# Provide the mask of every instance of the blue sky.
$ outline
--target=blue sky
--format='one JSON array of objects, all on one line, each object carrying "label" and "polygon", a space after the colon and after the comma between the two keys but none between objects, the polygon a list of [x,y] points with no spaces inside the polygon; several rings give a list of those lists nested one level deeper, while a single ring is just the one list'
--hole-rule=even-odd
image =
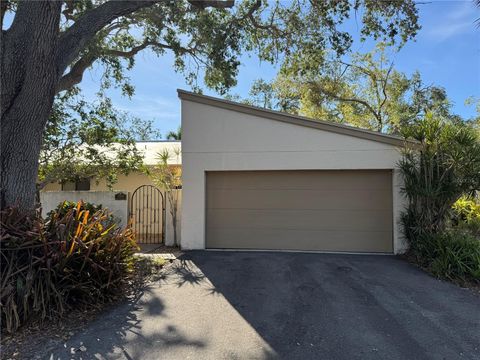
[{"label": "blue sky", "polygon": [[[415,41],[407,43],[393,58],[397,70],[410,74],[418,69],[426,84],[434,84],[445,87],[454,105],[454,111],[466,118],[474,115],[474,109],[464,105],[465,99],[470,96],[480,97],[480,28],[473,22],[480,17],[480,10],[476,8],[471,0],[465,1],[456,0],[450,1],[434,0],[423,4],[419,4],[421,29]],[[147,50],[137,56],[135,68],[128,74],[136,88],[135,95],[130,99],[122,96],[116,91],[109,92],[116,107],[138,117],[153,120],[163,136],[170,130],[178,128],[180,121],[180,104],[176,92],[176,88],[189,89],[182,76],[172,70],[172,58],[169,54],[160,58]],[[246,97],[253,81],[258,78],[269,80],[275,76],[276,70],[271,64],[259,62],[257,58],[245,56],[243,57],[237,86],[230,92]],[[81,87],[87,99],[93,100],[98,89],[102,69],[96,67],[85,74]],[[358,42],[353,45],[353,50],[365,52],[371,50],[371,41],[363,44]],[[355,37],[358,30],[353,21],[348,27]],[[218,95],[210,91],[205,91],[205,94]]]}]

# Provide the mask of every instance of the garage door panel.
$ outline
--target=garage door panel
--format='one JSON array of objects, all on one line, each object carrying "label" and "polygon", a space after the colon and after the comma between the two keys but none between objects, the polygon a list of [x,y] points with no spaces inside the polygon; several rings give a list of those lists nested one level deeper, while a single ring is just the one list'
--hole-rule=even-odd
[{"label": "garage door panel", "polygon": [[235,189],[271,189],[286,190],[290,189],[337,190],[390,190],[389,180],[390,176],[389,172],[385,171],[381,173],[377,172],[357,170],[355,172],[355,182],[351,180],[351,171],[321,171],[300,170],[298,171],[283,171],[282,176],[275,176],[275,182],[272,183],[272,173],[277,173],[273,171],[242,171],[220,172],[209,172],[209,189],[226,189],[230,190]]},{"label": "garage door panel", "polygon": [[391,198],[388,191],[382,190],[378,191],[374,190],[355,191],[351,190],[340,191],[322,190],[209,190],[207,198],[208,208],[214,208],[227,209],[231,208],[244,209],[252,208],[263,209],[276,209],[280,208],[289,209],[343,209],[347,208],[356,209],[366,209],[389,210],[391,207]]},{"label": "garage door panel", "polygon": [[389,231],[381,232],[335,231],[307,230],[291,229],[293,230],[273,229],[239,228],[228,229],[220,228],[208,229],[210,248],[224,248],[226,247],[234,249],[259,249],[259,239],[261,239],[261,249],[268,250],[276,250],[337,251],[360,252],[383,252],[387,253],[392,251],[392,247],[391,243],[387,243],[383,240],[389,237]]},{"label": "garage door panel", "polygon": [[268,228],[291,229],[300,228],[304,230],[336,230],[381,231],[392,231],[391,215],[387,211],[367,210],[351,210],[347,209],[339,210],[277,210],[227,209],[209,209],[206,216],[210,219],[208,228],[237,228],[246,226],[254,228]]},{"label": "garage door panel", "polygon": [[208,172],[206,192],[206,248],[212,248],[301,250],[372,252],[392,252],[393,211],[391,170],[346,170],[344,171],[272,171]]}]

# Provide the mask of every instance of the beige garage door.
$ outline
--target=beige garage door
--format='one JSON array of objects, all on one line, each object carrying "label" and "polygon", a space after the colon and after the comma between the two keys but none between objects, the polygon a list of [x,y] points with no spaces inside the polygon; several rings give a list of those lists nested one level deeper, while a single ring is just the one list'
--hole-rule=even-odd
[{"label": "beige garage door", "polygon": [[356,171],[275,171],[207,172],[207,201],[206,244],[207,248],[308,250],[366,252],[392,252],[392,187],[391,170]]}]

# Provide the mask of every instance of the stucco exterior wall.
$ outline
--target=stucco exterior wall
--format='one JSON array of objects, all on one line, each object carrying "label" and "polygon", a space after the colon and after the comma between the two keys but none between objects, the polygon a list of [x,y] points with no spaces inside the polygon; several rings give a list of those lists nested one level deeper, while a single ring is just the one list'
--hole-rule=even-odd
[{"label": "stucco exterior wall", "polygon": [[205,172],[210,171],[262,170],[330,170],[353,169],[392,169],[394,213],[392,219],[395,225],[394,238],[394,253],[400,253],[407,247],[398,225],[404,204],[400,191],[401,179],[395,167],[401,156],[399,149],[393,145],[273,120],[188,100],[182,99],[182,133],[183,191],[181,234],[182,238],[182,249],[205,249]]}]

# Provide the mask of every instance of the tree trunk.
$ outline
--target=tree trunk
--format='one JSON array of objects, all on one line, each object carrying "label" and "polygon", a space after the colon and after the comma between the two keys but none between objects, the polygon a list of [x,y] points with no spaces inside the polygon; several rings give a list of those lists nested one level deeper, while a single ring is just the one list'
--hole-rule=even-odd
[{"label": "tree trunk", "polygon": [[54,99],[56,85],[60,76],[56,61],[61,1],[40,1],[36,2],[20,2],[15,18],[9,30],[2,32],[1,75],[1,111],[0,174],[1,208],[9,206],[18,206],[22,209],[27,210],[34,208],[39,155],[44,127],[48,119]]}]

